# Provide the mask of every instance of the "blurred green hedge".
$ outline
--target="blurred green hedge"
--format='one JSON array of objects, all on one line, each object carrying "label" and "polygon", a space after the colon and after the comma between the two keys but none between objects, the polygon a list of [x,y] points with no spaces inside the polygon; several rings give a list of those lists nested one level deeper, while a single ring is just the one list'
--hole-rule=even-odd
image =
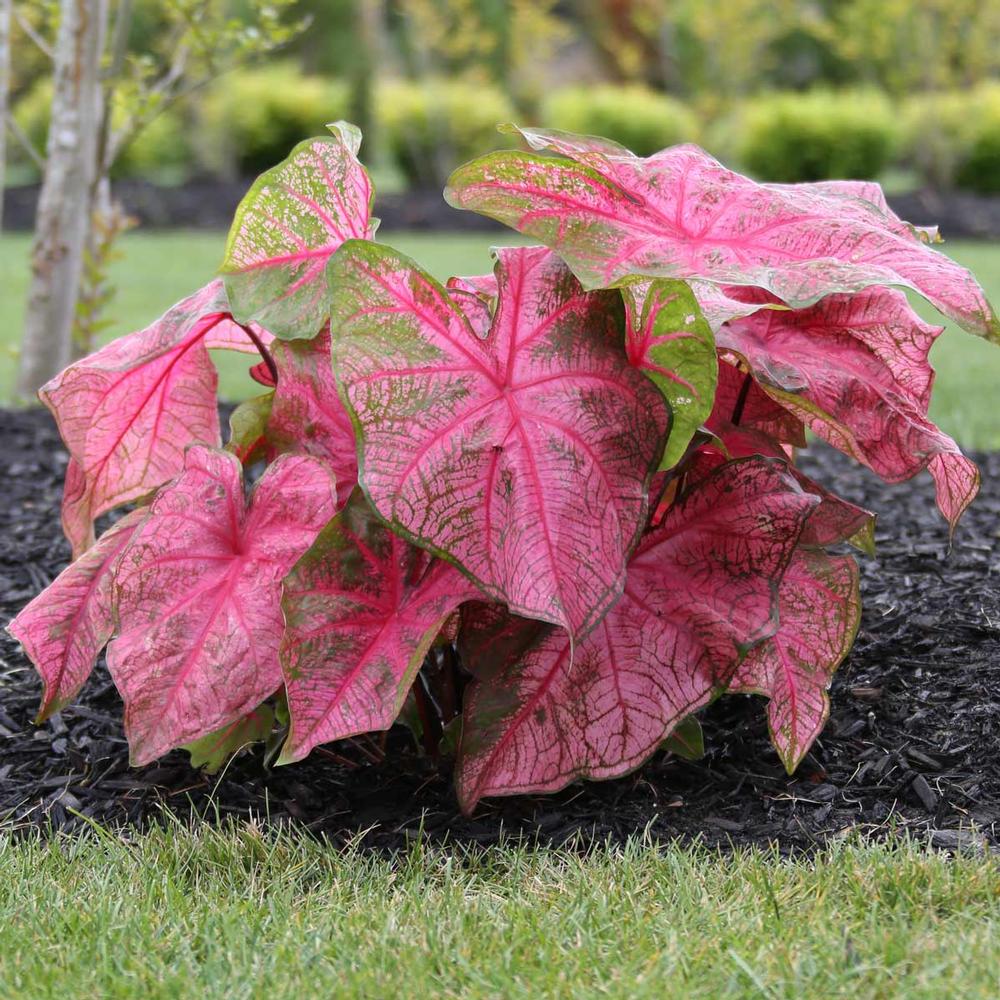
[{"label": "blurred green hedge", "polygon": [[[605,84],[559,88],[544,96],[538,112],[541,125],[612,138],[643,156],[682,141],[702,142],[725,162],[767,181],[808,181],[837,177],[874,178],[891,166],[901,167],[919,182],[937,188],[956,187],[986,194],[1000,193],[1000,83],[987,83],[968,90],[918,94],[896,103],[875,90],[778,92],[741,100],[711,120],[685,103],[642,86]],[[302,73],[293,62],[276,62],[263,67],[238,70],[220,77],[193,104],[170,107],[152,120],[126,149],[115,168],[115,176],[141,176],[159,183],[180,183],[197,173],[208,172],[227,177],[252,177],[283,159],[298,140],[323,133],[325,123],[349,115],[349,90],[344,81]],[[413,186],[440,187],[453,167],[477,155],[516,142],[496,131],[496,124],[519,118],[509,98],[495,86],[455,79],[432,79],[424,81],[384,80],[375,85],[373,114],[381,169]],[[17,100],[13,116],[39,150],[45,150],[51,82],[43,79]],[[37,170],[15,140],[8,144],[11,184],[37,179]]]},{"label": "blurred green hedge", "polygon": [[385,81],[376,88],[375,112],[380,141],[410,184],[417,186],[441,186],[454,168],[478,155],[511,143],[510,138],[497,132],[497,124],[511,121],[517,116],[512,104],[502,91],[489,85],[458,80],[433,79],[425,82]]},{"label": "blurred green hedge", "polygon": [[902,159],[913,166],[928,186],[940,188],[956,187],[984,194],[1000,193],[1000,84],[984,84],[967,91],[950,91],[914,96],[905,101],[902,108],[903,147]]},{"label": "blurred green hedge", "polygon": [[872,179],[884,171],[892,161],[898,140],[898,129],[893,104],[878,91],[813,91],[802,93],[775,93],[743,101],[729,114],[715,131],[716,144],[722,157],[744,168],[760,180],[779,182],[805,182],[837,178]]},{"label": "blurred green hedge", "polygon": [[642,86],[595,85],[587,87],[571,87],[554,91],[543,100],[541,110],[542,123],[547,127],[613,139],[642,156],[648,156],[668,146],[684,142],[697,142],[699,138],[698,120],[694,113],[680,101]]},{"label": "blurred green hedge", "polygon": [[326,123],[347,117],[349,97],[347,86],[343,82],[323,77],[304,75],[291,63],[279,62],[258,68],[237,70],[226,74],[214,82],[201,103],[198,136],[199,157],[203,165],[214,172],[230,176],[255,176],[285,158],[296,143],[310,136],[324,134]]}]

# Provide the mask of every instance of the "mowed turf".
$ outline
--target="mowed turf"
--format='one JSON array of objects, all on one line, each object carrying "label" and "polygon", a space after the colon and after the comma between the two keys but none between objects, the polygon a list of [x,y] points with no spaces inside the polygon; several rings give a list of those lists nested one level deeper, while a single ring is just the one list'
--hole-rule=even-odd
[{"label": "mowed turf", "polygon": [[755,850],[728,854],[645,843],[640,835],[624,847],[600,847],[584,854],[513,846],[471,851],[415,848],[405,857],[386,859],[288,834],[263,834],[251,825],[219,830],[176,826],[127,841],[102,833],[71,839],[0,843],[0,992],[7,1000],[209,998],[307,997],[354,998],[705,998],[994,998],[1000,977],[1000,870],[994,862],[971,856],[948,858],[903,842],[890,847],[842,844],[806,860],[788,862]]},{"label": "mowed turf", "polygon": [[[106,336],[115,336],[146,325],[174,302],[204,284],[213,275],[221,259],[224,234],[176,231],[131,233],[121,242],[125,257],[114,265],[112,276],[119,293],[109,313],[114,324]],[[931,414],[941,427],[967,448],[1000,448],[1000,413],[996,401],[1000,378],[1000,349],[954,328],[947,330],[935,347],[931,358],[939,373]],[[0,402],[10,402],[23,314],[28,268],[29,237],[19,234],[0,236]],[[492,238],[482,234],[380,233],[379,238],[411,255],[439,278],[486,271],[490,266],[489,247]],[[976,273],[993,301],[1000,309],[1000,244],[948,242],[942,248]],[[245,360],[224,355],[221,359],[223,397],[237,399],[255,390],[245,375]],[[925,317],[934,321],[935,310],[917,303]]]}]

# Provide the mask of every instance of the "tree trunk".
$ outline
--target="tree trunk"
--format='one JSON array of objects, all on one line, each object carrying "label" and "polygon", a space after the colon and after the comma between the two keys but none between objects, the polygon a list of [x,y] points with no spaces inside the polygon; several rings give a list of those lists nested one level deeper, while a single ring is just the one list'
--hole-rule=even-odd
[{"label": "tree trunk", "polygon": [[97,172],[97,149],[102,110],[100,67],[107,23],[107,0],[61,0],[59,25],[54,56],[54,89],[43,179],[39,199],[32,256],[32,277],[29,289],[17,391],[28,397],[69,363],[72,351],[72,332],[84,251],[90,226],[91,196]]},{"label": "tree trunk", "polygon": [[6,122],[8,112],[10,88],[12,0],[0,0],[0,230],[2,230],[3,214],[3,200],[6,176],[6,139],[8,128]]}]

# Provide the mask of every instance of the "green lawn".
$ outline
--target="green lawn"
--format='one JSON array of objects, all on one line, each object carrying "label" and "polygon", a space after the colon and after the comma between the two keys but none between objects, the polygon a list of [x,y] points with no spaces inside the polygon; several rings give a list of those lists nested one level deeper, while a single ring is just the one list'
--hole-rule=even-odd
[{"label": "green lawn", "polygon": [[[116,323],[108,335],[116,335],[144,326],[174,302],[207,281],[221,260],[223,234],[138,232],[128,235],[123,242],[124,259],[115,266],[114,278],[120,292],[111,314]],[[932,417],[965,447],[1000,448],[1000,420],[995,401],[1000,379],[1000,350],[962,332],[949,329],[931,354],[939,375]],[[28,238],[22,235],[0,236],[0,269],[2,316],[0,331],[0,400],[10,400],[17,342],[21,328],[27,271]],[[384,233],[379,237],[412,255],[439,277],[485,271],[489,266],[489,237],[473,234]],[[1000,306],[1000,245],[959,242],[944,245],[955,258],[976,272],[993,301]],[[252,391],[242,360],[227,356],[221,359],[223,368],[222,393],[232,399]],[[935,316],[932,309],[923,309],[928,318]]]},{"label": "green lawn", "polygon": [[[119,292],[109,314],[114,323],[107,333],[108,339],[144,327],[175,302],[210,280],[221,262],[226,234],[222,233],[163,231],[130,233],[122,239],[123,259],[114,265],[113,280]],[[10,401],[14,382],[17,346],[22,325],[28,274],[29,236],[9,233],[0,237],[0,401]],[[415,257],[438,277],[486,272],[491,267],[488,238],[481,235],[448,234],[382,233],[379,238]],[[228,352],[217,352],[221,378],[220,391],[224,398],[237,399],[260,391],[246,375],[247,361]]]},{"label": "green lawn", "polygon": [[841,845],[808,861],[784,862],[756,851],[722,857],[703,851],[641,844],[595,850],[585,857],[559,851],[507,847],[474,853],[416,849],[396,862],[333,848],[302,837],[267,835],[247,826],[221,833],[205,826],[192,833],[181,826],[126,842],[105,834],[47,844],[0,842],[0,992],[8,1000],[86,997],[156,1000],[160,998],[411,997],[487,998],[608,997],[635,998],[889,998],[994,997],[1000,977],[1000,870],[995,863],[971,857],[948,859],[909,845],[882,847]]}]

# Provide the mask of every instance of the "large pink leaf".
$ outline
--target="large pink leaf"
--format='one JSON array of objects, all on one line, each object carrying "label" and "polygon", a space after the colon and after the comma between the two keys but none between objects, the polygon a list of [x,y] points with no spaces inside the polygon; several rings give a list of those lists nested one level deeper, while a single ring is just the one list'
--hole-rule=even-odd
[{"label": "large pink leaf", "polygon": [[626,348],[630,363],[644,372],[659,388],[670,405],[672,417],[668,443],[660,464],[661,469],[671,468],[685,452],[694,434],[711,413],[716,389],[718,363],[712,330],[702,313],[691,289],[684,281],[659,280],[630,284],[621,289],[626,309]]},{"label": "large pink leaf", "polygon": [[801,492],[777,462],[756,458],[729,463],[686,493],[641,543],[631,561],[623,597],[573,652],[564,631],[522,621],[494,608],[470,617],[460,640],[463,660],[478,678],[466,692],[457,785],[461,806],[470,811],[481,796],[556,790],[578,777],[607,778],[626,773],[648,757],[683,718],[709,701],[715,691],[727,684],[745,651],[777,629],[777,586],[807,517],[818,500]]},{"label": "large pink leaf", "polygon": [[148,494],[181,470],[185,446],[196,441],[218,445],[220,433],[216,394],[217,375],[208,353],[209,346],[257,350],[244,332],[230,319],[222,283],[216,280],[178,304],[148,328],[116,340],[94,354],[69,366],[40,390],[40,398],[53,413],[70,454],[62,512],[64,529],[77,557],[93,542],[93,521],[104,512]]},{"label": "large pink leaf", "polygon": [[287,159],[260,176],[239,205],[231,228],[221,269],[234,316],[242,322],[256,321],[280,338],[311,338],[319,332],[327,317],[324,271],[328,259],[346,239],[372,237],[375,225],[370,216],[373,191],[368,175],[356,157],[362,137],[358,128],[340,121],[330,127],[334,136],[310,138],[298,144]]},{"label": "large pink leaf", "polygon": [[765,310],[727,324],[716,333],[719,347],[737,353],[747,361],[764,391],[826,441],[858,459],[890,483],[906,480],[930,464],[938,486],[938,504],[952,527],[978,491],[978,472],[951,438],[941,432],[926,416],[933,377],[927,354],[941,329],[924,324],[909,306],[902,292],[874,287],[851,296],[832,296],[805,310]]},{"label": "large pink leaf", "polygon": [[460,602],[478,595],[478,591],[457,569],[400,539],[378,519],[359,490],[342,512],[327,526],[285,581],[283,602],[287,627],[281,653],[292,724],[280,762],[300,760],[319,744],[365,732],[388,729],[395,720],[418,669],[443,623]]},{"label": "large pink leaf", "polygon": [[748,654],[730,685],[730,691],[763,694],[769,698],[768,717],[771,739],[789,773],[793,772],[822,729],[829,714],[828,689],[834,672],[851,648],[860,622],[859,572],[855,561],[851,556],[833,557],[821,551],[799,548],[786,571],[779,590],[780,624],[778,631]]},{"label": "large pink leaf", "polygon": [[728,170],[695,145],[675,146],[646,159],[563,134],[521,130],[529,145],[562,154],[556,158],[511,150],[490,154],[459,168],[450,179],[445,198],[456,207],[476,210],[507,224],[558,250],[586,287],[607,287],[632,276],[702,279],[729,285],[750,285],[766,289],[791,306],[805,307],[832,293],[855,292],[872,285],[901,285],[916,290],[961,326],[1000,342],[1000,322],[971,273],[925,244],[913,230],[863,197],[847,197],[828,188],[762,185]]},{"label": "large pink leaf", "polygon": [[331,263],[334,369],[361,433],[361,482],[379,513],[406,537],[460,565],[489,595],[508,604],[517,613],[563,625],[578,636],[597,621],[622,591],[627,558],[645,524],[650,471],[662,452],[669,417],[662,396],[648,379],[629,365],[623,346],[621,304],[617,292],[587,294],[555,255],[541,247],[498,251],[499,303],[488,338],[482,340],[444,289],[402,254],[368,242],[346,243]]},{"label": "large pink leaf", "polygon": [[278,653],[282,632],[281,581],[336,510],[333,480],[321,461],[308,456],[282,456],[269,467],[245,502],[241,466],[232,454],[196,445],[187,450],[182,474],[155,496],[148,518],[121,559],[116,578],[118,634],[108,647],[108,667],[125,703],[125,725],[134,764],[146,764],[170,749],[193,741],[245,716],[283,684]]},{"label": "large pink leaf", "polygon": [[73,701],[92,671],[98,655],[112,635],[111,586],[116,562],[147,512],[141,508],[127,515],[106,531],[94,546],[68,567],[40,594],[31,601],[6,628],[21,644],[43,680],[43,695],[36,722],[41,722]]},{"label": "large pink leaf", "polygon": [[279,451],[310,454],[325,460],[335,474],[339,501],[344,503],[357,481],[357,455],[354,429],[349,415],[339,397],[331,366],[329,328],[325,329],[311,341],[276,342],[271,350],[278,370],[278,378],[267,426],[267,434],[270,444]]},{"label": "large pink leaf", "polygon": [[779,442],[760,431],[746,427],[720,423],[712,427],[721,448],[710,444],[702,447],[693,459],[692,475],[704,474],[724,463],[729,458],[738,458],[756,455],[778,458],[788,463],[788,472],[806,492],[817,496],[820,502],[810,516],[801,536],[801,544],[816,547],[831,546],[847,540],[869,554],[874,554],[874,534],[875,514],[841,498],[807,476],[789,462],[788,456]]}]

